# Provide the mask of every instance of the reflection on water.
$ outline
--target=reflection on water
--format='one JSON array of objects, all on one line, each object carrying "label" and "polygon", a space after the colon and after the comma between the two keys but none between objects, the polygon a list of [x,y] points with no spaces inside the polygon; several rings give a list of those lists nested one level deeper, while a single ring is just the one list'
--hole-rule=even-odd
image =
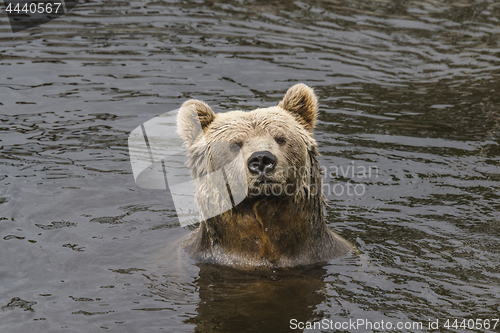
[{"label": "reflection on water", "polygon": [[195,317],[188,319],[187,322],[196,324],[195,332],[228,332],[249,331],[253,332],[270,331],[282,331],[289,326],[292,318],[302,322],[316,318],[318,314],[313,313],[316,306],[327,299],[324,293],[325,284],[323,280],[327,270],[320,267],[298,270],[289,270],[282,272],[240,272],[225,268],[204,265],[200,265],[199,277],[195,281],[200,298]]},{"label": "reflection on water", "polygon": [[[499,3],[484,1],[351,1],[275,1],[203,2],[92,1],[78,4],[72,12],[35,29],[12,34],[7,17],[0,21],[0,259],[1,331],[98,331],[107,329],[128,332],[163,330],[180,332],[237,331],[288,332],[289,320],[350,319],[414,321],[498,318],[500,286],[500,192]],[[324,167],[375,166],[379,172],[366,178],[348,172],[324,175],[328,186],[362,185],[362,196],[329,191],[328,224],[360,249],[368,264],[352,258],[334,261],[314,271],[249,274],[196,265],[178,254],[174,245],[191,231],[179,226],[171,198],[163,192],[136,187],[128,157],[127,138],[133,129],[153,117],[175,109],[190,97],[205,100],[217,113],[233,109],[251,110],[276,104],[288,87],[300,81],[314,87],[321,103],[317,136]]]}]

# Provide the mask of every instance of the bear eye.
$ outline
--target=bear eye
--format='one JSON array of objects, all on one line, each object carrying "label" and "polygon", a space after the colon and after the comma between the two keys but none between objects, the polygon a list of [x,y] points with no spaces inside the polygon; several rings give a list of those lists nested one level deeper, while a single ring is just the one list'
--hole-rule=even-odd
[{"label": "bear eye", "polygon": [[285,145],[286,143],[286,139],[282,137],[279,137],[275,138],[276,142],[280,145]]},{"label": "bear eye", "polygon": [[240,150],[243,145],[243,143],[241,142],[234,142],[236,143],[231,143],[230,146],[230,150],[234,152],[236,152]]}]

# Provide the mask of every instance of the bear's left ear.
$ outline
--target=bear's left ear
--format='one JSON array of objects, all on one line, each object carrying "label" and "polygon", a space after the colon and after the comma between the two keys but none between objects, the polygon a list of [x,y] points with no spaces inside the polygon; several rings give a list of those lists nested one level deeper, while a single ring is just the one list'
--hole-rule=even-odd
[{"label": "bear's left ear", "polygon": [[314,129],[318,107],[318,101],[313,89],[304,84],[297,84],[289,88],[283,99],[278,106],[292,113],[310,132]]},{"label": "bear's left ear", "polygon": [[184,102],[179,111],[177,118],[177,131],[180,136],[185,142],[189,146],[193,144],[201,133],[212,123],[215,118],[215,114],[207,104],[198,100],[189,100]]}]

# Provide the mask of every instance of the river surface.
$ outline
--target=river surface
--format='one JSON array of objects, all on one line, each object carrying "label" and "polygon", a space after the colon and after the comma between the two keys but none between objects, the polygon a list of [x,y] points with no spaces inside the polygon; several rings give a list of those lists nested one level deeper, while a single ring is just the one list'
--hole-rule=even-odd
[{"label": "river surface", "polygon": [[[500,3],[493,1],[383,1],[174,1],[81,1],[69,14],[36,28],[12,34],[4,11],[0,15],[0,332],[243,332],[336,331],[329,329],[291,329],[291,319],[298,323],[368,321],[375,326],[342,327],[345,332],[450,332],[444,325],[449,320],[451,332],[499,331],[500,303]],[[131,131],[153,117],[178,108],[187,98],[203,99],[217,112],[276,105],[289,87],[300,81],[314,87],[321,104],[316,134],[322,161],[329,171],[325,176],[328,225],[356,246],[361,254],[338,259],[315,269],[244,273],[195,264],[178,251],[179,243],[194,228],[180,227],[171,198],[166,191],[143,189],[134,184],[126,140]],[[476,329],[490,319],[489,329]]]}]

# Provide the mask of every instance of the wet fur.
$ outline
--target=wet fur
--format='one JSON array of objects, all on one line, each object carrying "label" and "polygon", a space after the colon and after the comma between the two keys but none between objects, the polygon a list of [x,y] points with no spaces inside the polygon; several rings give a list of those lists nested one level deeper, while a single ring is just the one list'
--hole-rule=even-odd
[{"label": "wet fur", "polygon": [[[322,192],[322,182],[316,142],[312,136],[317,112],[317,100],[312,89],[302,84],[291,87],[278,106],[249,112],[236,111],[215,115],[207,104],[193,100],[186,102],[180,112],[178,123],[179,133],[188,146],[189,164],[194,179],[214,170],[214,165],[224,165],[224,153],[211,149],[210,143],[224,141],[242,144],[245,160],[254,151],[266,149],[277,156],[279,168],[302,168],[304,174],[280,174],[277,170],[269,178],[281,186],[291,183],[294,195],[255,195],[251,189],[247,198],[230,210],[211,218],[203,219],[199,228],[185,244],[186,251],[199,262],[245,267],[265,266],[274,267],[289,267],[319,262],[344,255],[352,249],[351,245],[326,226],[324,215],[325,199]],[[209,186],[198,184],[196,198],[202,214],[204,209],[220,202]],[[200,117],[201,129],[195,130],[193,115]],[[247,181],[250,186],[258,184],[247,171]],[[287,145],[281,146],[275,142],[275,137],[283,137]],[[257,185],[261,188],[271,189],[273,185]]]}]

